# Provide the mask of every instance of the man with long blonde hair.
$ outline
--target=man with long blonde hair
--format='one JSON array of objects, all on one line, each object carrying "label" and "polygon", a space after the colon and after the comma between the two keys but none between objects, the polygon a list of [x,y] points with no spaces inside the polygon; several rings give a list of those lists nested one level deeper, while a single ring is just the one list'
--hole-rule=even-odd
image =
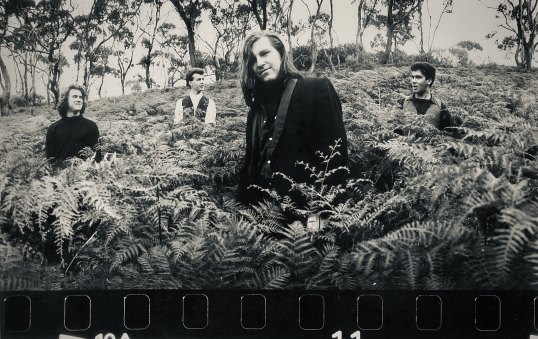
[{"label": "man with long blonde hair", "polygon": [[[240,79],[244,99],[249,109],[246,131],[246,146],[245,163],[240,176],[239,196],[245,202],[255,202],[262,198],[259,191],[249,186],[274,187],[280,193],[286,194],[290,187],[289,183],[272,174],[279,172],[298,182],[316,182],[310,173],[300,162],[308,164],[325,173],[336,170],[323,182],[328,185],[341,183],[347,171],[347,139],[342,117],[341,102],[331,82],[325,78],[308,78],[301,76],[290,59],[281,38],[273,32],[263,31],[250,33],[244,41],[241,60]],[[319,153],[328,156],[332,155],[331,161],[325,162]]]}]

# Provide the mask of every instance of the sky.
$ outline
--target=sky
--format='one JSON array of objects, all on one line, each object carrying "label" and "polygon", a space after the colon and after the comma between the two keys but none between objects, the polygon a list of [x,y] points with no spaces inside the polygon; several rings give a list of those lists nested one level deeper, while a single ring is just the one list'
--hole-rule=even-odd
[{"label": "sky", "polygon": [[[493,31],[498,31],[501,37],[507,33],[497,25],[502,22],[496,16],[495,10],[488,6],[495,6],[496,0],[454,0],[453,12],[443,16],[433,43],[433,49],[447,49],[456,45],[459,41],[468,40],[480,43],[484,51],[471,53],[472,60],[477,63],[492,62],[508,65],[514,65],[513,57],[498,49],[495,43],[495,39],[486,39],[485,36]],[[357,5],[350,0],[334,0],[334,28],[336,44],[341,43],[354,43],[357,29]],[[105,96],[114,96],[122,94],[119,80],[108,74],[104,91]],[[313,3],[313,1],[300,1],[295,1],[294,12],[294,20],[306,21],[308,12],[304,2]],[[442,8],[443,0],[428,0],[430,12],[432,17],[432,32]],[[174,23],[184,31],[181,19],[171,4],[167,2],[163,12],[169,16],[170,21]],[[63,73],[60,86],[63,88],[75,81],[75,69],[72,67]],[[206,20],[199,28],[199,34],[208,40],[212,40],[213,35],[210,23]],[[379,31],[373,28],[368,28],[365,33],[364,38],[366,50],[371,52],[370,42]],[[404,45],[403,50],[410,54],[418,54],[418,38]],[[15,69],[13,63],[9,61],[6,50],[2,48],[2,56],[6,60],[10,70],[13,86],[15,86]],[[142,66],[135,66],[129,75],[133,79],[136,73],[143,74]],[[303,32],[299,37],[299,43],[306,44],[310,32]],[[71,0],[80,10],[84,8],[87,0]],[[38,84],[37,93],[42,95],[46,93],[43,85]],[[97,90],[92,88],[90,92],[90,100],[97,98]],[[155,70],[153,75],[157,78],[165,70],[161,68],[160,70]],[[328,0],[325,0],[322,10],[329,12]],[[199,44],[198,48],[202,50],[203,45]],[[73,65],[72,56],[68,57]],[[311,4],[310,11],[315,10]],[[424,26],[428,26],[427,18]],[[126,88],[127,94],[131,91]],[[16,91],[14,87],[12,93]]]}]

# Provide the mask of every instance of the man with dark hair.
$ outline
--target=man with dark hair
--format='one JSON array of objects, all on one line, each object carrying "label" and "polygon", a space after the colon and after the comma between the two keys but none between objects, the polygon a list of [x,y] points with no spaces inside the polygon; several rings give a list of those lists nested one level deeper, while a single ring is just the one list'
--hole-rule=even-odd
[{"label": "man with dark hair", "polygon": [[61,119],[53,123],[47,130],[45,149],[47,158],[53,161],[60,162],[68,158],[75,157],[86,158],[80,151],[87,147],[95,150],[95,159],[98,163],[101,159],[101,153],[98,146],[99,138],[99,131],[97,125],[92,121],[83,117],[86,106],[86,96],[85,91],[81,86],[75,85],[70,85],[62,95],[58,107],[58,111]]},{"label": "man with dark hair", "polygon": [[177,100],[174,117],[174,123],[176,124],[183,120],[184,116],[191,116],[207,124],[215,124],[216,116],[216,106],[214,101],[206,97],[203,93],[204,87],[205,87],[204,70],[200,68],[190,68],[186,74],[186,83],[188,88],[190,88],[189,95],[178,101]]},{"label": "man with dark hair", "polygon": [[448,127],[461,125],[461,119],[458,117],[454,117],[450,114],[445,105],[442,101],[431,94],[431,88],[435,80],[436,74],[436,69],[431,64],[424,62],[418,62],[411,65],[411,82],[413,94],[403,99],[401,106],[404,111],[425,116],[428,121],[441,130]]}]

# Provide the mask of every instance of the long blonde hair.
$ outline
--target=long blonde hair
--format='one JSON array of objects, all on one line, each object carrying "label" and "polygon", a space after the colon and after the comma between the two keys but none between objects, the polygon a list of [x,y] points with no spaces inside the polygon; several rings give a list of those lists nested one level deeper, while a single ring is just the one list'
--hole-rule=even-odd
[{"label": "long blonde hair", "polygon": [[284,44],[279,35],[271,31],[257,31],[249,34],[245,39],[243,44],[240,68],[240,82],[246,104],[250,107],[252,107],[254,102],[256,82],[256,78],[252,66],[254,60],[252,50],[253,44],[261,38],[263,37],[267,37],[275,49],[279,52],[281,60],[280,73],[285,79],[295,77],[299,78],[302,77],[289,57]]}]

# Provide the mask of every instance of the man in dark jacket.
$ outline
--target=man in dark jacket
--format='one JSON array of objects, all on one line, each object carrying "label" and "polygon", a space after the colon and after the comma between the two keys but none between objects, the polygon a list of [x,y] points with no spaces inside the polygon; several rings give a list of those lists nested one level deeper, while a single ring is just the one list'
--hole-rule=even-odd
[{"label": "man in dark jacket", "polygon": [[87,157],[81,151],[87,147],[95,150],[95,159],[98,163],[101,159],[101,153],[98,146],[99,138],[99,131],[97,125],[92,121],[83,116],[86,106],[86,97],[84,89],[77,85],[70,85],[63,94],[57,110],[62,118],[55,122],[48,128],[45,147],[46,157],[54,162],[61,162],[65,159],[75,157],[83,158]]},{"label": "man in dark jacket", "polygon": [[[265,31],[252,33],[245,39],[241,69],[241,83],[245,101],[250,108],[247,120],[245,163],[240,176],[240,197],[243,201],[254,202],[262,198],[261,192],[248,186],[253,185],[264,187],[273,187],[281,195],[287,194],[290,187],[289,182],[273,174],[279,172],[298,182],[314,183],[317,179],[298,162],[308,164],[319,172],[326,172],[339,169],[323,182],[330,185],[342,183],[347,170],[347,139],[342,117],[341,103],[333,86],[329,80],[324,78],[303,78],[294,67],[285,50],[284,44],[277,34]],[[327,157],[332,154],[332,159],[327,164],[319,153]]]},{"label": "man in dark jacket", "polygon": [[435,80],[436,70],[433,66],[425,62],[418,62],[411,65],[411,82],[413,94],[402,100],[401,105],[402,109],[407,112],[423,115],[434,126],[441,130],[447,127],[457,126],[461,124],[461,119],[450,114],[444,103],[439,99],[433,96],[431,92],[431,88]]}]

